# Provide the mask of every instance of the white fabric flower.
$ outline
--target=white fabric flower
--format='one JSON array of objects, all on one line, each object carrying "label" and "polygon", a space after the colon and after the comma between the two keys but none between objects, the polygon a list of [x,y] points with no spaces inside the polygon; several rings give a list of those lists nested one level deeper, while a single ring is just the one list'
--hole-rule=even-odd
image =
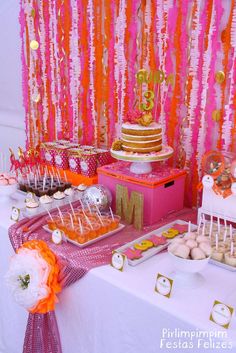
[{"label": "white fabric flower", "polygon": [[50,290],[47,285],[47,281],[50,271],[50,265],[40,256],[40,252],[36,250],[32,250],[27,248],[21,248],[16,255],[13,256],[10,263],[10,267],[8,271],[5,276],[7,286],[8,286],[16,302],[28,310],[33,309],[38,303],[42,299],[48,296]]}]

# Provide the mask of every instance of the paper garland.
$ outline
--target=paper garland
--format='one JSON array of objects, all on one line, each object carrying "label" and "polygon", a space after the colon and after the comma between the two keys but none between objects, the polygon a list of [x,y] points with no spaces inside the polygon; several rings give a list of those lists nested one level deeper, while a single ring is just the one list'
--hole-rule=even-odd
[{"label": "paper garland", "polygon": [[[148,89],[154,91],[156,97],[153,115],[163,126],[163,141],[174,147],[175,155],[171,162],[175,165],[184,166],[189,170],[188,182],[189,204],[197,202],[197,185],[201,176],[200,160],[206,150],[218,147],[226,151],[236,150],[236,114],[233,109],[236,103],[236,55],[235,51],[236,15],[236,3],[232,2],[192,0],[188,2],[183,0],[130,1],[120,0],[54,0],[47,3],[41,0],[21,0],[20,18],[22,45],[23,99],[26,114],[27,146],[34,146],[40,142],[63,138],[84,144],[109,147],[114,139],[120,132],[123,116],[142,100],[142,94]],[[150,83],[137,87],[135,75],[140,68],[152,72],[162,69],[166,80],[161,85]],[[216,71],[223,71],[225,79],[221,84],[215,80]],[[213,121],[212,112],[220,110],[220,121]],[[168,75],[173,75],[174,79],[171,84],[166,82]]]}]

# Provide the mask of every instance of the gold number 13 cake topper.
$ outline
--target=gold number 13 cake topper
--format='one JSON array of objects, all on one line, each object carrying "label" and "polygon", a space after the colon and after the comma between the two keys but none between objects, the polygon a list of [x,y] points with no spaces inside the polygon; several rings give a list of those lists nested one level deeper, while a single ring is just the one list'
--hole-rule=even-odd
[{"label": "gold number 13 cake topper", "polygon": [[154,104],[154,92],[151,90],[147,90],[144,94],[145,100],[146,98],[146,103],[142,102],[140,104],[140,108],[141,110],[150,111],[152,108],[153,110]]}]

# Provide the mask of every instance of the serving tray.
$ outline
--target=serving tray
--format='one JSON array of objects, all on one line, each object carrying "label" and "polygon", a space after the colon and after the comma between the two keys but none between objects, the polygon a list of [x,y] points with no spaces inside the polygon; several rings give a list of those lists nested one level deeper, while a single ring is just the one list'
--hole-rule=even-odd
[{"label": "serving tray", "polygon": [[[161,236],[163,232],[168,230],[168,229],[173,227],[175,224],[184,225],[188,225],[188,222],[187,222],[180,220],[176,220],[174,221],[154,230],[150,232],[149,232],[133,241],[126,244],[116,249],[116,251],[122,253],[128,248],[133,247],[133,245],[147,239],[152,235],[154,235]],[[167,239],[167,242],[163,245],[158,245],[160,246],[150,248],[142,253],[142,257],[138,259],[126,259],[128,260],[128,264],[132,266],[135,266],[139,264],[160,252],[166,249],[173,239],[175,239],[178,237],[183,235],[184,234],[180,234],[175,237],[171,239]],[[191,224],[191,231],[193,231],[197,230],[197,226],[193,224]]]},{"label": "serving tray", "polygon": [[[87,246],[95,243],[99,241],[117,233],[122,230],[125,226],[124,224],[120,223],[118,227],[114,230],[106,233],[94,239],[88,241],[82,244],[79,243],[75,241],[70,239],[64,234],[64,240],[69,242],[79,247],[79,248],[83,248]],[[49,229],[47,225],[45,225],[44,224],[43,229],[52,234],[53,231]]]},{"label": "serving tray", "polygon": [[210,263],[216,266],[220,267],[229,271],[236,272],[236,267],[234,267],[224,263],[211,259],[210,258],[209,263]]}]

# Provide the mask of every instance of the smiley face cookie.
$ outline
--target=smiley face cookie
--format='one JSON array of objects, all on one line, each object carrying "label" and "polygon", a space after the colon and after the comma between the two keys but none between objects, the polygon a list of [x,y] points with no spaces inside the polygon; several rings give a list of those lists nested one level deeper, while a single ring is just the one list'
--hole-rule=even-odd
[{"label": "smiley face cookie", "polygon": [[145,251],[152,247],[153,247],[153,242],[149,240],[144,240],[139,243],[134,244],[134,248],[138,250]]},{"label": "smiley face cookie", "polygon": [[179,231],[173,228],[171,228],[161,234],[163,235],[163,236],[168,239],[172,239],[173,238],[179,234]]}]

